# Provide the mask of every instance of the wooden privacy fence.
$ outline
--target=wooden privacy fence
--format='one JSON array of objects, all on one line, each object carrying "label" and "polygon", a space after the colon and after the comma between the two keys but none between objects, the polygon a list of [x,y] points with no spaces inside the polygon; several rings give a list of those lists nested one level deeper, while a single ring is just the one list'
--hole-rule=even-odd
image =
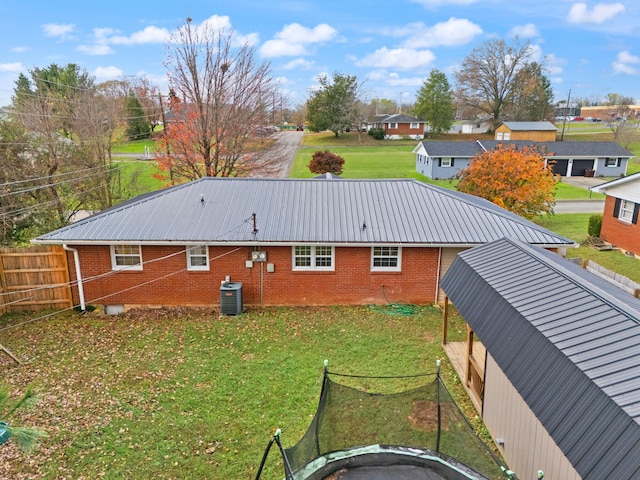
[{"label": "wooden privacy fence", "polygon": [[59,309],[73,307],[71,294],[69,273],[66,253],[62,247],[56,246],[36,246],[27,248],[0,248],[0,314],[19,311],[35,311],[43,309]]}]

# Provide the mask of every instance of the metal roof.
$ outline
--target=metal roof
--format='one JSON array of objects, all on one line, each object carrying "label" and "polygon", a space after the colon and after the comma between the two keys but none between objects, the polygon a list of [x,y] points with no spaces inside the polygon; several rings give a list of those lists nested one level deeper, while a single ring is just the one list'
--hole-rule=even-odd
[{"label": "metal roof", "polygon": [[615,142],[582,141],[568,142],[539,142],[524,140],[511,140],[507,141],[497,140],[455,141],[425,141],[420,142],[429,156],[466,157],[470,158],[485,151],[492,151],[499,145],[515,145],[518,149],[532,145],[542,149],[546,156],[553,156],[557,158],[569,158],[584,157],[588,158],[603,157],[624,157],[629,158],[635,155]]},{"label": "metal roof", "polygon": [[502,125],[504,125],[508,128],[513,131],[557,131],[557,127],[550,122],[546,121],[524,121],[520,122],[516,121],[508,121],[506,122],[502,122]]},{"label": "metal roof", "polygon": [[442,288],[553,439],[584,479],[616,478],[622,480],[640,478],[640,301],[613,285],[555,254],[512,239],[507,238],[460,253],[442,280]]},{"label": "metal roof", "polygon": [[202,179],[143,196],[68,226],[38,237],[33,243],[104,243],[125,242],[148,243],[193,242],[215,244],[290,244],[294,243],[377,244],[381,243],[450,246],[469,246],[486,243],[508,235],[541,246],[574,246],[573,242],[480,198],[409,179],[384,180],[212,178]]}]

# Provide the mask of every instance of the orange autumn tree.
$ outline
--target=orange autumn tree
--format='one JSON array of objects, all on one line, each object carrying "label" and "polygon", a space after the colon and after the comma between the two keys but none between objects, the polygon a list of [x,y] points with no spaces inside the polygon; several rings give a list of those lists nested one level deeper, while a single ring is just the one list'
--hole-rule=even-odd
[{"label": "orange autumn tree", "polygon": [[478,196],[525,218],[530,219],[540,215],[552,213],[555,202],[555,193],[557,178],[553,173],[551,165],[547,165],[541,152],[532,147],[517,148],[513,145],[505,145],[501,144],[494,150],[485,152],[473,158],[469,166],[458,174],[459,182],[457,186],[458,191]]}]

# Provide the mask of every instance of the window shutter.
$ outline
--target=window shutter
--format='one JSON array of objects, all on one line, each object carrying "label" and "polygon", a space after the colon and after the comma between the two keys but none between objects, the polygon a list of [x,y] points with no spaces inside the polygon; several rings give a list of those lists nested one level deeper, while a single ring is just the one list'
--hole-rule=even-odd
[{"label": "window shutter", "polygon": [[438,166],[441,166],[442,164],[442,158],[439,158],[438,161]]},{"label": "window shutter", "polygon": [[456,159],[452,158],[451,159],[450,165],[453,167],[454,165],[454,160]]},{"label": "window shutter", "polygon": [[637,224],[638,219],[638,215],[640,208],[639,209],[640,205],[636,203],[634,205],[634,210],[632,218],[632,224]]},{"label": "window shutter", "polygon": [[616,218],[618,218],[621,205],[621,200],[620,198],[616,198],[615,201],[613,215]]}]

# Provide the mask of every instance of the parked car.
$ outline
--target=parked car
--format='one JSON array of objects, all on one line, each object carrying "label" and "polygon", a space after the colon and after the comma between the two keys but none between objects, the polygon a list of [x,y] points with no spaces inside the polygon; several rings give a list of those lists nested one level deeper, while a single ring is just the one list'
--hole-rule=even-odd
[{"label": "parked car", "polygon": [[577,116],[573,118],[573,121],[580,122],[584,120],[584,118],[582,117]]}]

